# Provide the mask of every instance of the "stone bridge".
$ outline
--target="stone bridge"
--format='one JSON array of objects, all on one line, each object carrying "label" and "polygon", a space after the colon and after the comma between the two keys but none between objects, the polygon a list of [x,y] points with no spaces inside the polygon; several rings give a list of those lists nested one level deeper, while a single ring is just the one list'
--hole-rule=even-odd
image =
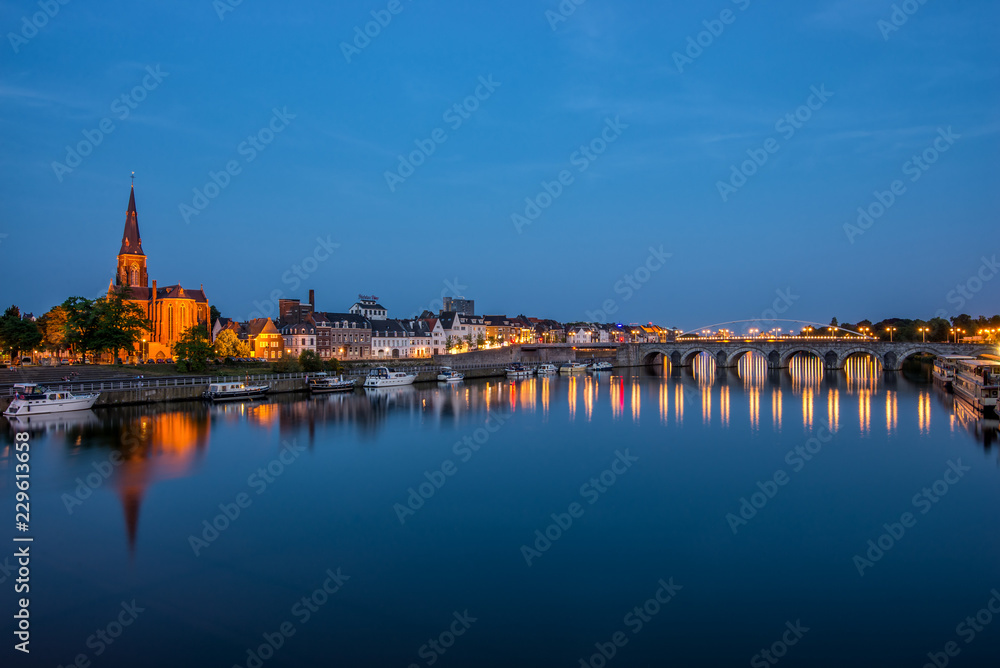
[{"label": "stone bridge", "polygon": [[673,366],[689,366],[698,354],[705,353],[713,357],[719,368],[734,368],[745,353],[752,352],[768,360],[768,368],[773,369],[787,368],[792,357],[800,353],[813,355],[821,359],[828,370],[842,370],[847,359],[855,355],[871,355],[886,370],[899,370],[906,359],[917,354],[944,355],[967,355],[974,356],[986,353],[997,354],[997,345],[905,342],[893,343],[853,338],[847,339],[810,338],[804,337],[792,339],[693,339],[662,343],[623,344],[618,348],[617,363],[623,366],[639,366],[661,363],[663,358],[669,359]]}]

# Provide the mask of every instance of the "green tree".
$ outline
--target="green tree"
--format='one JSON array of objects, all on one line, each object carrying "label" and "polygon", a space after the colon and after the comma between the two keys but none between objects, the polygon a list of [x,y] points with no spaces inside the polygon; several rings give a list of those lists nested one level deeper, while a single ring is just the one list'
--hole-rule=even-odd
[{"label": "green tree", "polygon": [[251,352],[249,342],[239,339],[235,332],[230,329],[224,329],[219,334],[215,342],[215,353],[221,357],[245,358],[251,356]]},{"label": "green tree", "polygon": [[207,367],[206,359],[214,354],[213,347],[209,341],[207,329],[204,325],[198,324],[185,329],[180,338],[174,345],[172,349],[173,355],[178,361],[178,371],[204,371]]},{"label": "green tree", "polygon": [[291,373],[300,371],[301,368],[296,357],[289,355],[282,354],[282,357],[273,364],[273,371],[280,373]]},{"label": "green tree", "polygon": [[214,326],[214,324],[221,316],[220,312],[215,305],[210,305],[210,314],[209,327]]},{"label": "green tree", "polygon": [[477,348],[481,348],[485,342],[485,336],[480,332],[475,336],[475,341]]},{"label": "green tree", "polygon": [[61,306],[55,306],[48,312],[39,318],[38,326],[43,338],[42,345],[51,352],[55,352],[57,356],[63,350],[67,347],[66,336],[66,325],[68,314],[65,308]]},{"label": "green tree", "polygon": [[93,305],[98,324],[94,339],[94,349],[101,352],[108,351],[112,352],[117,360],[122,350],[133,351],[153,326],[146,317],[144,309],[137,304],[124,299],[124,289],[112,292],[108,297],[99,299]]},{"label": "green tree", "polygon": [[332,357],[325,362],[325,370],[331,373],[335,374],[339,374],[343,372],[344,367],[338,359]]},{"label": "green tree", "polygon": [[85,359],[88,352],[96,350],[96,335],[100,325],[94,301],[81,297],[69,297],[61,306],[66,313],[66,320],[64,324],[64,342]]},{"label": "green tree", "polygon": [[35,322],[23,318],[17,306],[11,305],[0,319],[0,346],[4,350],[10,352],[12,362],[19,357],[20,352],[35,349],[42,341],[42,336]]},{"label": "green tree", "polygon": [[456,336],[449,335],[446,340],[445,345],[447,350],[450,351],[456,348],[460,345],[460,340]]},{"label": "green tree", "polygon": [[302,370],[308,372],[317,372],[323,370],[323,361],[315,351],[309,350],[305,350],[298,356],[298,363]]}]

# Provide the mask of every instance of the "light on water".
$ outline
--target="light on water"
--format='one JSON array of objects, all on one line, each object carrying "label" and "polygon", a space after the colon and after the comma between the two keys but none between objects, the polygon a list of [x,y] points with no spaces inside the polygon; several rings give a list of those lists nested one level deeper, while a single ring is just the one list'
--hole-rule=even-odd
[{"label": "light on water", "polygon": [[[989,529],[1000,498],[996,421],[981,421],[928,381],[924,369],[885,374],[870,358],[852,357],[843,372],[827,371],[818,357],[795,356],[786,370],[770,371],[766,359],[750,352],[729,370],[703,354],[683,369],[665,363],[633,371],[425,385],[330,396],[279,395],[265,402],[207,406],[199,403],[111,409],[33,423],[34,510],[47,520],[37,530],[41,578],[31,588],[38,615],[58,617],[60,633],[39,641],[39,659],[58,666],[81,650],[97,615],[110,615],[126,596],[149,610],[130,632],[137,640],[108,649],[118,665],[181,665],[191,643],[203,649],[199,665],[245,665],[246,650],[283,619],[292,604],[339,570],[350,578],[266,666],[320,665],[334,637],[345,665],[422,665],[415,651],[458,611],[478,619],[442,662],[467,666],[472,657],[495,656],[497,664],[576,665],[619,627],[624,613],[654,594],[660,580],[683,587],[614,658],[617,665],[741,665],[776,631],[798,620],[810,630],[796,649],[796,665],[851,665],[858,647],[870,648],[866,659],[884,665],[919,665],[969,611],[967,602],[1000,584],[1000,537]],[[919,520],[881,556],[860,570],[855,559],[907,510]],[[910,501],[958,461],[970,469],[925,515]],[[535,546],[541,533],[575,502],[583,514]],[[213,520],[242,492],[250,501],[234,519]],[[158,634],[188,639],[146,655]],[[11,468],[10,431],[5,427],[1,463]],[[538,551],[529,565],[523,549]],[[396,642],[382,641],[391,626]]]}]

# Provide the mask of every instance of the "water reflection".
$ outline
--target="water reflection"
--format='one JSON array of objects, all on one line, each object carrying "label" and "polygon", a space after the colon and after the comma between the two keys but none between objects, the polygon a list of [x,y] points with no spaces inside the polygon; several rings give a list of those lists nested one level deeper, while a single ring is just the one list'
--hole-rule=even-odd
[{"label": "water reflection", "polygon": [[[761,395],[770,395],[773,431],[781,432],[785,401],[801,406],[803,428],[809,433],[817,428],[817,402],[826,402],[826,420],[832,433],[842,429],[840,412],[843,395],[857,402],[857,435],[876,437],[902,433],[930,436],[932,419],[945,420],[952,430],[967,433],[989,451],[998,440],[998,420],[982,420],[945,390],[884,374],[870,359],[852,357],[846,374],[825,374],[817,358],[796,359],[788,375],[767,373],[766,360],[749,353],[741,360],[737,374],[718,373],[711,357],[701,356],[689,374],[679,370],[657,377],[638,369],[624,374],[500,380],[469,381],[460,386],[413,386],[317,396],[277,395],[262,402],[209,405],[198,403],[107,409],[0,422],[0,469],[10,469],[12,432],[27,430],[63,451],[72,479],[92,472],[95,462],[107,461],[113,451],[121,460],[107,480],[120,500],[129,550],[134,552],[141,511],[150,487],[163,480],[196,475],[215,430],[249,429],[258,433],[275,433],[276,439],[306,438],[313,447],[318,427],[338,423],[351,424],[361,441],[374,439],[388,419],[401,416],[431,428],[493,411],[564,415],[575,421],[582,393],[583,415],[588,424],[612,423],[623,418],[627,396],[632,422],[640,423],[644,391],[656,396],[657,429],[684,428],[685,402],[700,401],[701,424],[725,430],[742,428],[744,414],[753,432],[761,432]],[[885,420],[872,421],[872,402],[885,407]],[[719,420],[712,424],[716,400]]]}]

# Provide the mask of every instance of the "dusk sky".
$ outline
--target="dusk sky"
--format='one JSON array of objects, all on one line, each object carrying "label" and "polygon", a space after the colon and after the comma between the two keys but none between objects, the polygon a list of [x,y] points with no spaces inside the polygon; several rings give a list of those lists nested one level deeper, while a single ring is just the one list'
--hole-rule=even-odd
[{"label": "dusk sky", "polygon": [[[377,294],[392,317],[408,317],[458,294],[475,299],[478,312],[590,321],[607,302],[614,308],[605,320],[687,327],[760,316],[779,299],[789,304],[783,317],[816,320],[1000,313],[1000,280],[974,281],[968,298],[948,294],[974,277],[997,274],[1000,134],[1000,5],[992,0],[903,3],[912,15],[886,1],[763,2],[759,0],[671,3],[586,1],[564,17],[556,0],[473,3],[415,0],[320,3],[198,2],[53,2],[49,18],[37,2],[4,2],[0,118],[3,124],[0,308],[14,303],[38,315],[72,295],[96,297],[108,289],[122,235],[132,173],[150,280],[199,288],[224,315],[245,320],[276,292],[303,299],[315,288],[319,310],[346,311],[360,293]],[[881,215],[857,227],[859,206],[876,213],[892,199]],[[304,281],[294,275],[295,265],[313,270]]]}]

